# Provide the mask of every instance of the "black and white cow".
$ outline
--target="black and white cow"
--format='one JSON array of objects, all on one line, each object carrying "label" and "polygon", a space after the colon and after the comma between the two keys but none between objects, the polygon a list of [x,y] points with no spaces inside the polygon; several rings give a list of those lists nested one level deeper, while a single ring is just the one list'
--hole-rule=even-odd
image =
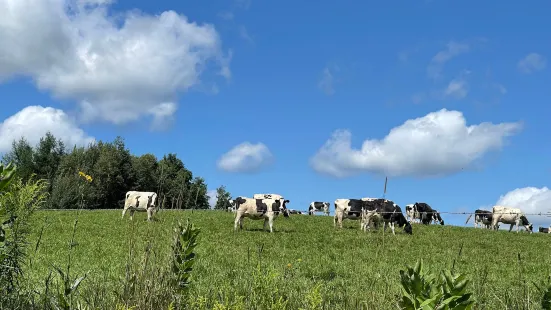
[{"label": "black and white cow", "polygon": [[373,221],[374,220],[383,222],[383,231],[386,231],[386,223],[390,226],[393,234],[395,234],[395,227],[396,223],[399,227],[403,227],[405,232],[408,234],[412,234],[412,227],[410,222],[404,216],[400,207],[391,200],[383,199],[377,199],[369,201],[364,201],[364,208],[362,211],[362,230],[366,230]]},{"label": "black and white cow", "polygon": [[[334,202],[335,209],[334,222],[334,227],[336,227],[338,222],[340,228],[342,228],[342,222],[344,219],[357,220],[361,220],[362,210],[364,206],[364,201],[359,199],[336,199]],[[360,229],[362,224],[360,221]]]},{"label": "black and white cow", "polygon": [[538,229],[540,233],[551,233],[551,226],[547,228],[541,227],[540,225],[539,229]]},{"label": "black and white cow", "polygon": [[226,211],[228,212],[232,212],[234,213],[236,212],[235,201],[232,199],[230,199],[229,202],[230,202],[230,206],[228,207]]},{"label": "black and white cow", "polygon": [[243,197],[237,197],[234,199],[237,210],[234,225],[234,231],[237,230],[237,226],[239,222],[240,229],[243,229],[243,218],[247,217],[253,220],[259,220],[264,219],[264,224],[263,229],[266,229],[266,225],[269,224],[270,232],[273,232],[273,222],[278,216],[282,212],[284,217],[289,217],[289,213],[286,207],[287,200],[270,198],[268,199],[258,199]]},{"label": "black and white cow", "polygon": [[416,202],[413,206],[414,214],[418,213],[420,217],[422,223],[426,225],[431,224],[431,222],[439,223],[444,226],[444,221],[441,217],[439,212],[428,205],[428,204],[424,203],[420,203]]},{"label": "black and white cow", "polygon": [[289,209],[289,214],[296,214],[301,215],[303,214],[302,211],[295,210],[293,209]]},{"label": "black and white cow", "polygon": [[474,228],[476,228],[480,224],[481,227],[484,227],[489,229],[491,228],[492,220],[492,212],[487,210],[485,210],[477,209],[476,211],[475,209]]},{"label": "black and white cow", "polygon": [[314,201],[309,205],[308,214],[310,215],[314,215],[314,211],[315,212],[323,211],[325,215],[329,215],[330,202],[322,202]]},{"label": "black and white cow", "polygon": [[411,222],[414,223],[421,223],[421,215],[417,211],[415,206],[413,205],[415,204],[409,204],[405,206],[406,212],[406,219]]},{"label": "black and white cow", "polygon": [[360,227],[363,231],[367,224],[368,225],[374,221],[375,217],[383,221],[384,230],[386,230],[386,224],[389,223],[394,235],[394,227],[396,223],[399,227],[404,227],[405,233],[412,234],[411,224],[406,220],[402,213],[401,208],[391,201],[384,199],[337,199],[335,202],[335,207],[334,226],[336,227],[338,222],[340,228],[342,228],[342,223],[343,219],[349,219],[356,220],[361,219],[360,223]]}]

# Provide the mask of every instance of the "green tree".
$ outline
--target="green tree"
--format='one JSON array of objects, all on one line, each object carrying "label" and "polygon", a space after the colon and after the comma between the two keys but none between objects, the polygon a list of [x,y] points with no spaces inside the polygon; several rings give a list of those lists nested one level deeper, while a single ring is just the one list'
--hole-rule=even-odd
[{"label": "green tree", "polygon": [[39,179],[44,179],[48,181],[48,191],[51,192],[55,176],[58,170],[61,160],[65,153],[65,147],[62,141],[57,139],[48,131],[45,136],[41,138],[34,151],[33,161],[35,169],[34,171]]},{"label": "green tree", "polygon": [[152,154],[145,154],[139,157],[135,156],[132,157],[132,168],[134,176],[135,182],[132,188],[133,190],[144,191],[158,191],[158,180],[157,173],[158,165],[157,158]]},{"label": "green tree", "polygon": [[225,210],[232,206],[231,205],[230,201],[231,199],[231,195],[226,189],[224,185],[222,185],[216,189],[216,196],[217,200],[214,209]]},{"label": "green tree", "polygon": [[17,166],[17,176],[21,178],[24,181],[28,180],[31,176],[36,170],[33,159],[34,155],[34,151],[33,148],[23,136],[17,141],[12,141],[12,149],[7,153],[3,156],[2,161],[5,163],[11,162]]},{"label": "green tree", "polygon": [[195,177],[191,184],[190,192],[190,196],[191,200],[186,208],[201,209],[209,209],[210,206],[208,202],[209,198],[207,194],[208,189],[204,179],[200,177]]}]

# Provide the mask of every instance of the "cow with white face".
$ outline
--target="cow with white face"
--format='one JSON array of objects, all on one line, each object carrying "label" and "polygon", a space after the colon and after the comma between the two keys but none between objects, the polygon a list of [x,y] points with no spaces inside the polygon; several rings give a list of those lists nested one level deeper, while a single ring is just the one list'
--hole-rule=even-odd
[{"label": "cow with white face", "polygon": [[414,204],[409,204],[405,206],[406,219],[412,223],[421,223],[421,216],[419,212],[417,210]]},{"label": "cow with white face", "polygon": [[318,212],[323,211],[325,215],[329,216],[329,211],[330,203],[328,202],[322,202],[314,201],[309,205],[308,214],[310,215],[314,215],[314,212]]},{"label": "cow with white face", "polygon": [[234,213],[236,212],[235,201],[232,199],[230,199],[229,202],[230,202],[230,206],[228,207],[226,211],[228,212],[232,212]]},{"label": "cow with white face", "polygon": [[288,211],[285,205],[287,200],[277,199],[272,198],[266,199],[259,199],[243,197],[237,197],[234,199],[237,210],[234,225],[234,231],[237,230],[237,225],[239,224],[240,229],[243,229],[243,218],[247,217],[253,220],[259,220],[264,219],[264,224],[263,229],[266,229],[266,225],[269,224],[270,232],[273,232],[273,222],[278,216],[282,212],[284,217],[289,217]]},{"label": "cow with white face", "polygon": [[494,206],[492,209],[492,229],[497,231],[499,222],[506,224],[510,224],[509,233],[515,224],[517,227],[517,233],[519,232],[519,228],[522,223],[525,229],[531,233],[533,232],[533,224],[529,222],[527,218],[522,211],[518,208],[513,208],[502,206]]},{"label": "cow with white face", "polygon": [[122,213],[122,219],[128,209],[130,212],[130,219],[133,220],[133,216],[135,211],[142,212],[147,212],[147,220],[151,221],[158,208],[157,205],[157,193],[153,192],[127,191],[125,198],[125,204]]}]

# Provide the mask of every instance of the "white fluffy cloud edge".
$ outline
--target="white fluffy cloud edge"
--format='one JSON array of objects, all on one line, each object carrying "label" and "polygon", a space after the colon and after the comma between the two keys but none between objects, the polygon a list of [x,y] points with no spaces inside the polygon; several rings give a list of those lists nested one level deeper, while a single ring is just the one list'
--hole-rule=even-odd
[{"label": "white fluffy cloud edge", "polygon": [[272,164],[274,160],[274,156],[266,145],[260,142],[255,144],[248,142],[244,142],[235,146],[217,160],[217,166],[220,170],[232,173],[252,173],[257,172],[266,167]]},{"label": "white fluffy cloud edge", "polygon": [[13,141],[18,141],[23,136],[31,146],[35,146],[48,131],[52,133],[55,137],[60,139],[65,143],[66,147],[81,146],[86,146],[90,143],[95,142],[95,138],[88,135],[82,129],[78,127],[74,119],[61,110],[50,107],[34,106],[29,106],[4,120],[0,125],[0,153],[5,153],[11,150]]},{"label": "white fluffy cloud edge", "polygon": [[51,93],[55,98],[74,102],[81,122],[103,121],[118,124],[132,122],[146,116],[152,118],[152,127],[161,127],[172,118],[177,109],[178,95],[195,87],[211,90],[217,85],[199,79],[208,70],[215,69],[214,73],[228,79],[232,76],[229,67],[231,51],[225,53],[222,49],[220,36],[212,24],[201,24],[191,21],[187,17],[172,10],[161,12],[156,15],[150,15],[134,10],[110,14],[109,10],[114,0],[0,0],[0,42],[10,42],[10,44],[0,44],[0,83],[19,77],[31,78],[38,89]]},{"label": "white fluffy cloud edge", "polygon": [[420,177],[441,177],[453,174],[470,167],[490,152],[501,150],[506,142],[506,138],[516,134],[522,129],[522,122],[507,122],[496,124],[485,122],[475,125],[468,125],[462,112],[452,110],[442,109],[418,118],[407,120],[401,125],[391,129],[387,136],[380,140],[374,139],[368,139],[364,141],[360,149],[353,149],[351,142],[351,132],[343,129],[336,130],[332,135],[310,160],[311,167],[318,173],[338,178],[343,178],[363,173],[381,174],[391,177],[407,176]]},{"label": "white fluffy cloud edge", "polygon": [[[538,226],[547,227],[551,226],[551,218],[547,217],[547,213],[551,212],[551,190],[547,187],[537,188],[539,187],[525,187],[523,188],[517,188],[508,192],[505,194],[500,196],[494,205],[518,208],[525,213],[529,221],[534,224],[534,232],[537,232]],[[480,209],[491,211],[492,210],[492,206],[484,206]],[[501,224],[500,229],[509,229],[510,225]]]}]

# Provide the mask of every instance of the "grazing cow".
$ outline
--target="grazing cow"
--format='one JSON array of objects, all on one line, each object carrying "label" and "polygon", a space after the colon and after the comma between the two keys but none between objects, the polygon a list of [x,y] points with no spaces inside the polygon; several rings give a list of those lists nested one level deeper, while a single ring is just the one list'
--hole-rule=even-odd
[{"label": "grazing cow", "polygon": [[540,225],[539,230],[539,232],[542,233],[551,233],[551,226],[547,228],[541,227]]},{"label": "grazing cow", "polygon": [[240,229],[243,229],[243,218],[246,217],[255,220],[264,219],[264,223],[263,230],[266,229],[266,224],[269,224],[270,232],[273,232],[273,222],[281,212],[284,217],[289,217],[289,213],[285,205],[288,200],[271,198],[269,199],[259,199],[243,197],[238,197],[234,199],[237,210],[234,225],[234,231],[237,230],[237,225],[239,222]]},{"label": "grazing cow", "polygon": [[428,205],[428,204],[424,203],[420,203],[416,202],[413,206],[414,214],[418,213],[423,224],[427,225],[434,221],[435,223],[439,223],[438,222],[442,225],[444,225],[444,221],[441,217],[439,212]]},{"label": "grazing cow", "polygon": [[310,215],[314,215],[314,212],[318,212],[323,210],[323,211],[325,215],[329,215],[329,211],[330,203],[328,202],[321,202],[315,201],[310,203],[308,213]]},{"label": "grazing cow", "polygon": [[527,231],[533,232],[533,224],[529,222],[527,218],[522,211],[518,208],[513,208],[501,206],[494,206],[492,209],[492,229],[497,230],[498,228],[497,224],[500,222],[506,224],[510,224],[509,233],[515,224],[517,227],[517,234],[519,231],[519,226],[522,224]]},{"label": "grazing cow", "polygon": [[295,210],[293,209],[289,209],[289,214],[297,214],[301,215],[303,214],[302,211]]},{"label": "grazing cow", "polygon": [[354,220],[363,219],[360,222],[360,227],[362,230],[366,230],[367,226],[376,219],[378,221],[383,221],[383,227],[386,231],[386,224],[389,223],[394,234],[394,227],[396,223],[401,227],[405,226],[404,229],[407,234],[412,234],[411,224],[406,220],[402,213],[401,208],[391,201],[384,199],[367,200],[357,199],[337,199],[335,202],[335,207],[334,226],[337,226],[337,221],[341,229],[342,227],[342,219],[350,219]]},{"label": "grazing cow", "polygon": [[388,224],[391,228],[393,235],[395,235],[395,224],[398,224],[399,227],[403,227],[405,232],[408,234],[412,234],[412,227],[410,222],[404,216],[400,207],[392,201],[385,199],[378,199],[370,201],[364,201],[364,209],[362,213],[362,227],[365,232],[372,221],[376,223],[382,221],[383,223],[383,231],[386,231],[386,224]]},{"label": "grazing cow", "polygon": [[492,212],[490,211],[478,209],[476,211],[475,209],[474,228],[476,228],[480,224],[481,227],[490,228],[492,223]]},{"label": "grazing cow", "polygon": [[127,210],[130,210],[130,218],[132,221],[135,210],[140,212],[147,211],[147,220],[151,221],[153,216],[157,211],[157,193],[153,192],[127,191],[125,198],[125,204],[123,208],[122,215],[123,219]]}]

